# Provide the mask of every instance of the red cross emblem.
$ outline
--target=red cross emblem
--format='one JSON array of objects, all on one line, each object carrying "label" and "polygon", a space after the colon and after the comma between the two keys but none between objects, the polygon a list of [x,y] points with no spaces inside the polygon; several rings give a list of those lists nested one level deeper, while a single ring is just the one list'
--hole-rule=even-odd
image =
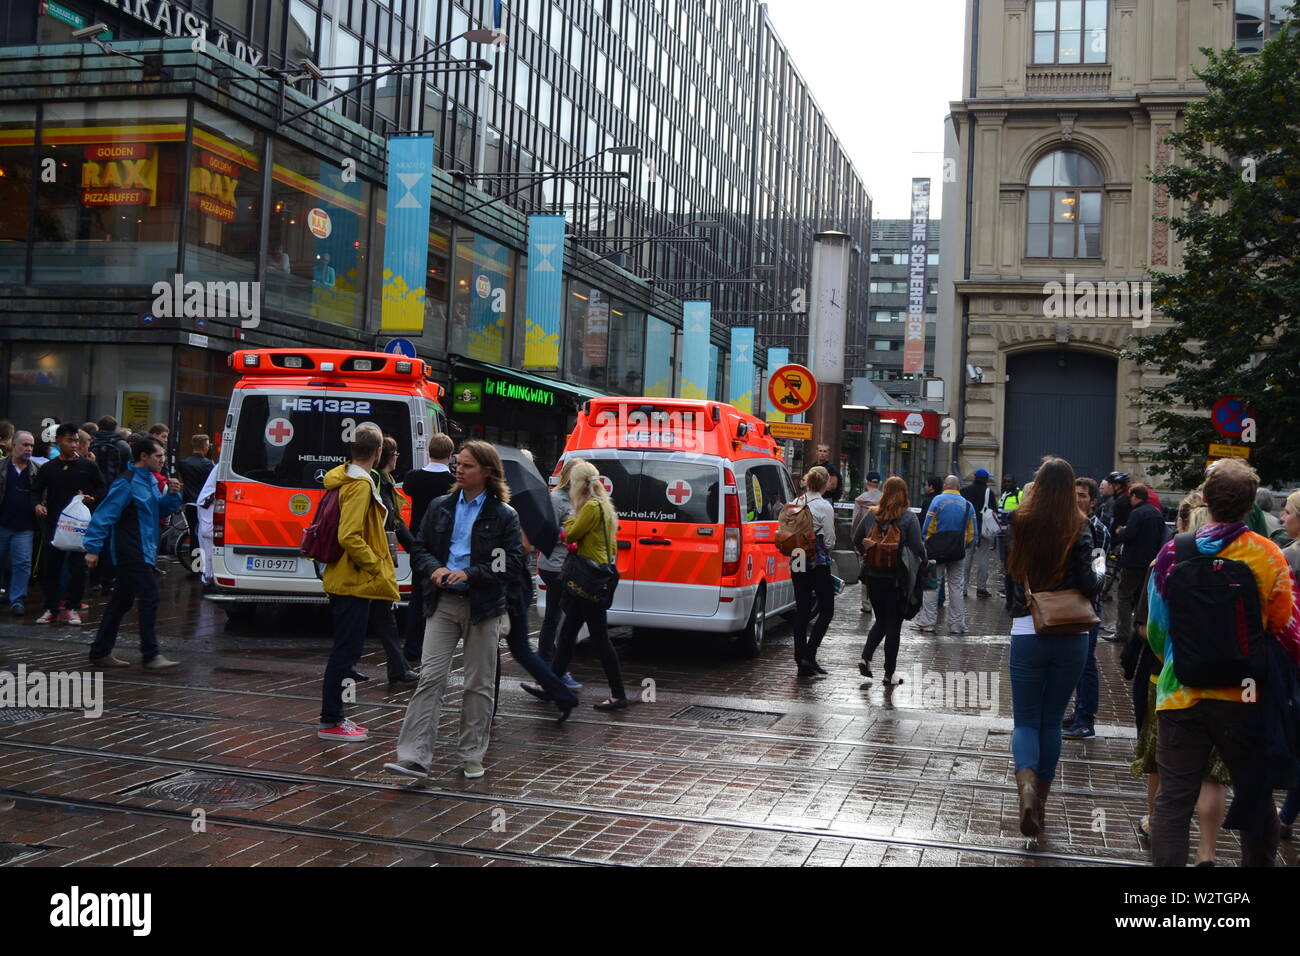
[{"label": "red cross emblem", "polygon": [[294,432],[291,422],[284,418],[275,418],[268,422],[265,432],[266,441],[277,447],[282,447],[292,439]]},{"label": "red cross emblem", "polygon": [[602,474],[599,478],[600,482],[607,492],[612,496],[613,490],[613,486],[611,480]]},{"label": "red cross emblem", "polygon": [[679,479],[667,487],[666,493],[670,501],[675,505],[679,507],[687,502],[691,499],[693,493],[690,485],[684,481]]}]

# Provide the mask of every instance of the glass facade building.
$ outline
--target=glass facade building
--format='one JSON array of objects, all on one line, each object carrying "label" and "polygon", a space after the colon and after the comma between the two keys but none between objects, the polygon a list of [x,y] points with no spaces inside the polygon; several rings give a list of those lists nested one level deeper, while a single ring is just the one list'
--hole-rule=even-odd
[{"label": "glass facade building", "polygon": [[[788,347],[795,362],[806,356],[806,294],[814,234],[837,229],[855,238],[849,289],[849,375],[859,374],[866,355],[868,194],[759,4],[750,0],[505,0],[501,7],[505,44],[470,44],[464,31],[494,28],[492,0],[17,0],[0,13],[0,69],[31,75],[32,85],[0,91],[0,337],[8,417],[86,418],[128,405],[108,384],[134,361],[150,392],[149,416],[185,431],[214,428],[213,415],[184,418],[181,408],[202,398],[216,411],[229,393],[223,355],[238,343],[376,348],[391,338],[380,322],[387,136],[416,131],[435,135],[435,166],[423,330],[403,333],[449,384],[490,366],[516,372],[523,364],[528,212],[562,213],[569,225],[558,367],[530,370],[572,401],[589,392],[673,394],[679,383],[682,299],[713,300],[711,394],[726,397],[730,326],[755,326],[759,369],[769,346]],[[151,287],[180,273],[190,282],[259,282],[261,325],[254,329],[210,316],[181,321],[151,316]],[[101,21],[111,30],[114,54],[72,40],[72,30]],[[492,69],[449,71],[435,64],[481,57]],[[415,59],[436,65],[375,79],[378,72]],[[116,360],[117,349],[163,349],[151,358]],[[289,116],[346,89],[338,100],[296,121]],[[300,67],[306,59],[333,79],[315,80]]]}]

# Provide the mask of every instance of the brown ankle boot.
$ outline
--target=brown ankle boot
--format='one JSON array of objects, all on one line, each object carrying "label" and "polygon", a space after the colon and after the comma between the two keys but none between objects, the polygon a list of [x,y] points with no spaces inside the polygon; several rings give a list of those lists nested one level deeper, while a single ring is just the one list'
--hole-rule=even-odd
[{"label": "brown ankle boot", "polygon": [[1036,806],[1039,825],[1040,829],[1045,826],[1045,805],[1052,785],[1052,781],[1037,780],[1037,795]]},{"label": "brown ankle boot", "polygon": [[1037,836],[1039,829],[1039,822],[1037,801],[1039,784],[1035,772],[1027,768],[1017,771],[1015,775],[1019,797],[1020,809],[1020,832],[1026,836]]}]

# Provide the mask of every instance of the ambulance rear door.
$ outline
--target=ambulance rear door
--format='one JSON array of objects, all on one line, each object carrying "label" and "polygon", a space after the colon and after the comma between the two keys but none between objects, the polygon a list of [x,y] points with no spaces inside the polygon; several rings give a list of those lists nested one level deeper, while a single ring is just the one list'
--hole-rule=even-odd
[{"label": "ambulance rear door", "polygon": [[[225,566],[233,574],[262,578],[259,588],[271,583],[270,579],[316,578],[311,560],[298,558],[302,532],[324,491],[323,478],[328,471],[350,460],[350,445],[356,428],[369,422],[395,438],[399,447],[398,473],[411,462],[417,418],[423,415],[422,399],[400,394],[306,390],[294,393],[278,388],[236,390],[233,396],[234,436],[227,454],[222,455],[223,479],[229,482],[225,529]],[[399,582],[409,578],[409,557],[399,550],[397,572]]]},{"label": "ambulance rear door", "polygon": [[722,517],[723,460],[715,456],[696,453],[646,451],[643,456],[632,514],[637,519],[636,548],[633,575],[637,582],[633,607],[635,611],[708,617],[718,612],[724,544]]}]

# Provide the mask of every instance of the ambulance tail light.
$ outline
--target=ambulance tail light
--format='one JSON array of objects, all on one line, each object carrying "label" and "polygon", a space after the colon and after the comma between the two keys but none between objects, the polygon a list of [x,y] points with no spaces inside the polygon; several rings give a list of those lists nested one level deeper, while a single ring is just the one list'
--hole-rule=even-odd
[{"label": "ambulance tail light", "polygon": [[734,472],[728,467],[724,472],[724,540],[722,573],[723,577],[738,575],[740,567],[741,537],[741,520],[739,500]]},{"label": "ambulance tail light", "polygon": [[217,482],[213,507],[213,546],[224,546],[225,521],[226,517],[226,504],[227,482]]}]

